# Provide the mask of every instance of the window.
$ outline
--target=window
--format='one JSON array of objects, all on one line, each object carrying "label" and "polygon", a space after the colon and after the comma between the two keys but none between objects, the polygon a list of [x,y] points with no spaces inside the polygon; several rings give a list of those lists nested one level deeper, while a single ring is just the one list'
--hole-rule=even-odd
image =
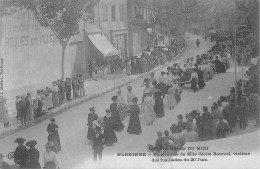
[{"label": "window", "polygon": [[124,17],[124,5],[122,3],[120,6],[120,21],[123,21]]},{"label": "window", "polygon": [[115,7],[115,5],[112,5],[111,8],[111,20],[114,21],[116,20]]},{"label": "window", "polygon": [[108,20],[108,7],[105,3],[103,6],[103,20],[106,21]]}]

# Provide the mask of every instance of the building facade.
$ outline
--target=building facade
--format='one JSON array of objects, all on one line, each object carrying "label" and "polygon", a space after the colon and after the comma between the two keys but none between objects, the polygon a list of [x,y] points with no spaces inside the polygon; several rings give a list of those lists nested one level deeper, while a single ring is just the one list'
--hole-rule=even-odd
[{"label": "building facade", "polygon": [[129,33],[129,56],[136,56],[140,57],[142,52],[143,51],[149,47],[153,46],[152,45],[152,39],[151,35],[147,30],[142,27],[137,26],[131,23],[137,18],[140,17],[147,22],[149,22],[149,20],[152,14],[152,10],[147,6],[141,6],[137,3],[140,1],[136,0],[127,0],[127,13]]}]

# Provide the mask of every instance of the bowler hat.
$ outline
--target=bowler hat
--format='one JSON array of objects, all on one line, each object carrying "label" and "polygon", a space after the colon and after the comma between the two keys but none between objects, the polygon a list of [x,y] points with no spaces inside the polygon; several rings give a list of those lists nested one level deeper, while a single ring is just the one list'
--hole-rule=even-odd
[{"label": "bowler hat", "polygon": [[26,145],[26,146],[30,146],[28,147],[33,146],[34,146],[38,143],[34,140],[31,140],[27,142]]},{"label": "bowler hat", "polygon": [[0,153],[0,158],[1,158],[5,157],[1,154],[3,153]]},{"label": "bowler hat", "polygon": [[24,143],[26,140],[22,138],[17,138],[15,141],[15,143]]},{"label": "bowler hat", "polygon": [[111,112],[111,110],[110,109],[106,109],[106,112]]},{"label": "bowler hat", "polygon": [[55,122],[55,119],[53,118],[50,119],[51,122]]}]

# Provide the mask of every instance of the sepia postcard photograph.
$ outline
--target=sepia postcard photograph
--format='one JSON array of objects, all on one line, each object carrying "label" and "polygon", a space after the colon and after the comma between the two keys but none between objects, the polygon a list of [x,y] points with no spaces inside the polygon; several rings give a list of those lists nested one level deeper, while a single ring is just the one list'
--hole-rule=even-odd
[{"label": "sepia postcard photograph", "polygon": [[260,169],[259,76],[259,0],[0,0],[0,169]]}]

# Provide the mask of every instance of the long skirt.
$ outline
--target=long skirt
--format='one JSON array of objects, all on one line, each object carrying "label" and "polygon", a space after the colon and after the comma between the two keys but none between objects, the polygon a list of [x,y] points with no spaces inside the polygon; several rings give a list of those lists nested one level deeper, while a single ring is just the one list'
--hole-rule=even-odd
[{"label": "long skirt", "polygon": [[131,75],[131,66],[127,65],[126,68],[126,73],[127,75]]},{"label": "long skirt", "polygon": [[160,118],[162,118],[164,115],[164,111],[163,100],[161,99],[156,99],[155,101],[154,112],[155,112],[157,117]]},{"label": "long skirt", "polygon": [[191,89],[195,90],[194,91],[198,90],[197,85],[197,79],[196,78],[192,78],[191,83]]},{"label": "long skirt", "polygon": [[53,105],[52,96],[46,96],[46,99],[47,109],[53,108]]},{"label": "long skirt", "polygon": [[116,114],[116,115],[112,117],[114,122],[116,132],[117,131],[122,131],[124,128],[124,124],[122,122],[119,114]]},{"label": "long skirt", "polygon": [[172,93],[170,94],[168,94],[168,106],[171,107],[178,105],[177,104],[176,98],[174,93],[173,95]]},{"label": "long skirt", "polygon": [[154,107],[151,105],[144,104],[143,107],[144,115],[144,119],[146,123],[151,123],[155,121],[156,117],[154,110]]},{"label": "long skirt", "polygon": [[57,131],[52,134],[49,134],[48,138],[48,142],[53,142],[54,144],[53,150],[54,152],[58,152],[61,151],[61,147],[59,134]]},{"label": "long skirt", "polygon": [[59,97],[58,92],[53,92],[52,95],[53,106],[55,107],[59,107],[60,106],[59,101]]},{"label": "long skirt", "polygon": [[208,73],[206,69],[203,69],[203,78],[204,82],[207,82],[209,80]]},{"label": "long skirt", "polygon": [[93,141],[95,132],[93,128],[92,127],[91,125],[89,128],[88,126],[88,130],[87,137],[90,141]]},{"label": "long skirt", "polygon": [[44,169],[56,169],[55,163],[53,162],[47,162],[45,165]]},{"label": "long skirt", "polygon": [[47,112],[48,110],[47,104],[47,100],[45,99],[40,101],[42,101],[42,110],[43,112]]},{"label": "long skirt", "polygon": [[214,71],[212,67],[211,67],[209,71],[209,76],[211,80],[214,76]]},{"label": "long skirt", "polygon": [[41,117],[42,115],[42,101],[40,100],[38,100],[38,104],[36,117]]},{"label": "long skirt", "polygon": [[116,135],[114,131],[114,129],[110,128],[106,128],[105,126],[104,130],[104,134],[105,144],[108,145],[112,145],[113,143],[117,143],[118,141]]},{"label": "long skirt", "polygon": [[198,85],[200,90],[201,89],[207,85],[205,84],[204,80],[199,78],[198,81]]},{"label": "long skirt", "polygon": [[142,132],[139,118],[137,114],[131,114],[128,127],[127,132],[131,134],[141,134]]}]

